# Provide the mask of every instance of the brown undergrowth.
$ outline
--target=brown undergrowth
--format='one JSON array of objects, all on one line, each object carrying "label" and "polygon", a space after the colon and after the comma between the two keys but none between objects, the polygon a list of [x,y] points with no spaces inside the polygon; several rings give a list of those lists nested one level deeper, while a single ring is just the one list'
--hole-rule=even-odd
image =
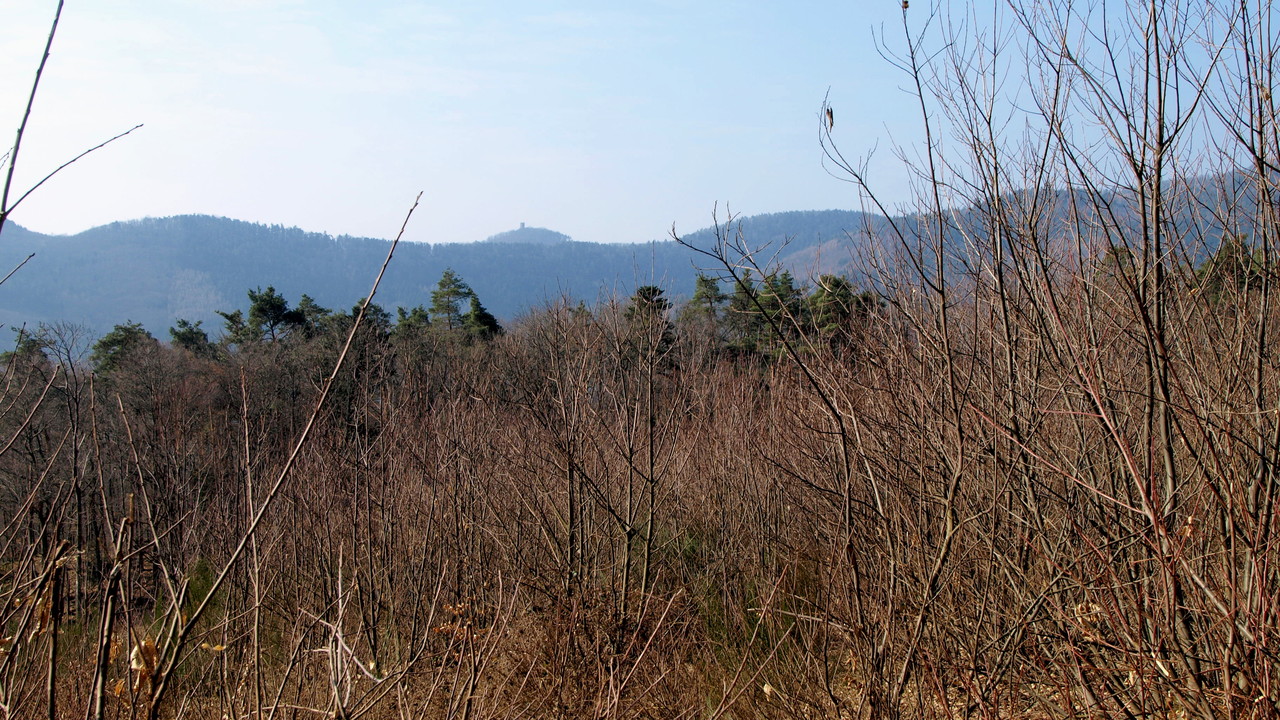
[{"label": "brown undergrowth", "polygon": [[[819,132],[830,168],[853,182],[874,214],[850,233],[862,295],[824,275],[810,288],[770,263],[737,223],[722,222],[715,244],[692,247],[732,294],[707,293],[678,316],[654,286],[623,302],[554,303],[528,313],[496,338],[469,337],[449,327],[337,320],[325,331],[224,343],[203,353],[143,343],[92,374],[56,327],[18,344],[0,381],[0,717],[451,718],[1271,718],[1279,716],[1277,514],[1280,491],[1280,367],[1275,358],[1280,212],[1270,3],[1009,3],[990,35],[903,2],[903,40],[893,58],[921,105],[917,203],[899,212],[881,205],[860,163],[842,156],[828,111]],[[1030,72],[1014,91],[1003,79],[1010,66]]]}]

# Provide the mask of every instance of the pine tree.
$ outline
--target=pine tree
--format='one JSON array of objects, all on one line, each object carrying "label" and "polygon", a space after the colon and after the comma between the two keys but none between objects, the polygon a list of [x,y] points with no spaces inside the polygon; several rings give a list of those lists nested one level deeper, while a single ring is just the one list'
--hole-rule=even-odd
[{"label": "pine tree", "polygon": [[308,294],[302,294],[295,311],[301,318],[300,328],[306,338],[313,337],[321,332],[324,322],[333,315],[330,310],[319,305]]},{"label": "pine tree", "polygon": [[655,350],[660,354],[666,353],[675,342],[674,328],[668,318],[671,307],[670,302],[665,298],[663,289],[657,286],[647,285],[638,288],[630,299],[624,313],[624,317],[631,326],[635,337],[640,339],[643,351]]},{"label": "pine tree", "polygon": [[442,275],[436,290],[432,292],[432,302],[430,310],[432,324],[443,325],[446,330],[461,329],[463,322],[463,314],[461,310],[461,304],[474,296],[472,289],[451,269],[446,269]]},{"label": "pine tree", "polygon": [[403,307],[397,307],[395,328],[391,331],[394,337],[409,337],[420,334],[430,326],[430,316],[426,308],[420,304],[408,310]]},{"label": "pine tree", "polygon": [[214,346],[210,341],[206,332],[201,326],[201,321],[192,323],[184,319],[177,319],[177,327],[169,327],[169,333],[173,347],[183,349],[199,357],[212,357],[214,353]]},{"label": "pine tree", "polygon": [[1212,256],[1197,268],[1196,273],[1199,284],[1196,291],[1215,301],[1223,299],[1232,294],[1247,292],[1251,288],[1260,287],[1263,274],[1264,262],[1261,251],[1249,246],[1243,236],[1227,236],[1222,239],[1218,248]]},{"label": "pine tree", "polygon": [[850,338],[853,324],[867,317],[876,308],[878,301],[872,293],[866,291],[859,293],[848,279],[842,276],[822,275],[818,281],[818,286],[808,299],[808,311],[811,325],[817,336],[833,347],[843,346]]},{"label": "pine tree", "polygon": [[129,357],[148,348],[157,347],[158,341],[140,323],[127,322],[115,326],[111,331],[98,340],[93,347],[90,359],[96,371],[105,374],[119,369]]},{"label": "pine tree", "polygon": [[728,331],[730,348],[740,354],[750,355],[757,352],[766,324],[756,305],[758,290],[751,271],[747,270],[735,281],[733,292],[729,297],[725,320],[725,325]]},{"label": "pine tree", "polygon": [[481,303],[476,295],[472,292],[469,310],[463,318],[462,326],[468,337],[477,340],[489,340],[504,332],[495,316],[490,313]]},{"label": "pine tree", "polygon": [[692,300],[693,304],[704,309],[708,316],[714,319],[717,315],[721,306],[727,301],[729,297],[721,289],[718,278],[700,273],[696,277],[695,290]]},{"label": "pine tree", "polygon": [[284,338],[288,333],[305,325],[306,319],[303,313],[295,309],[290,309],[287,300],[269,285],[265,291],[260,289],[248,291],[250,306],[248,318],[248,326],[257,337],[274,341]]}]

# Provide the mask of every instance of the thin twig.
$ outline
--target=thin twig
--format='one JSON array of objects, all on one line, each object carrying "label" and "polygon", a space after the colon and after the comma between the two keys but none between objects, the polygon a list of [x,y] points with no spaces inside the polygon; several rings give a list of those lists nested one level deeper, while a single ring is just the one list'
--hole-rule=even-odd
[{"label": "thin twig", "polygon": [[4,231],[3,227],[11,209],[8,206],[8,199],[21,145],[43,72],[51,53],[51,49],[65,0],[59,0],[55,15],[41,60],[38,66],[21,122],[17,131],[14,145],[8,156],[9,163],[5,182],[3,188],[0,192],[0,232]]},{"label": "thin twig", "polygon": [[144,125],[138,124],[128,130],[114,136],[80,153],[71,159],[63,163],[46,175],[25,192],[9,207],[5,211],[6,215],[19,206],[27,197],[58,173],[86,156],[130,134]]},{"label": "thin twig", "polygon": [[[4,283],[26,264],[29,260],[35,257],[35,253],[31,253],[5,276],[3,279],[0,279],[0,286]],[[1,221],[0,225],[2,225]]]},{"label": "thin twig", "polygon": [[421,191],[406,215],[399,232],[392,242],[387,255],[368,295],[361,305],[332,371],[325,381],[319,398],[286,462],[243,535],[218,576],[211,585],[200,604],[189,616],[169,647],[164,648],[163,671],[158,671],[152,703],[148,717],[157,718],[161,699],[168,686],[171,671],[176,668],[183,645],[211,604],[213,599],[252,540],[268,509],[272,506],[308,439],[325,404],[334,381],[341,369],[397,247],[402,238],[408,223],[421,200]]}]

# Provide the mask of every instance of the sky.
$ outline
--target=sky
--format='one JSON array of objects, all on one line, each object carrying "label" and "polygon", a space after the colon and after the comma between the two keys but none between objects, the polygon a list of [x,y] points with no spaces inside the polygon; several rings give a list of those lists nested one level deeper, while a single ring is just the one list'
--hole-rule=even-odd
[{"label": "sky", "polygon": [[[58,174],[13,213],[13,221],[38,232],[68,234],[117,220],[199,213],[341,235],[392,238],[419,190],[423,195],[405,238],[430,242],[475,241],[526,223],[592,242],[640,242],[708,226],[716,208],[744,215],[806,209],[859,209],[856,188],[825,170],[818,141],[819,109],[828,92],[835,111],[835,135],[846,155],[873,153],[870,178],[890,200],[905,196],[907,183],[889,147],[910,141],[916,126],[903,76],[876,52],[875,36],[901,46],[901,0],[746,2],[648,0],[579,2],[270,0],[73,0],[66,5],[18,161],[16,188],[25,188],[74,155],[141,122],[143,127]],[[2,0],[0,31],[0,133],[11,143],[55,10],[56,0]]]}]

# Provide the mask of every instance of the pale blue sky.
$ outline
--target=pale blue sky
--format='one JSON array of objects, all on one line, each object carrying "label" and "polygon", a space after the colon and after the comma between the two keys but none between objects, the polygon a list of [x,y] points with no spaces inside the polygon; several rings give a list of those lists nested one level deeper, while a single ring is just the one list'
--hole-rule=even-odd
[{"label": "pale blue sky", "polygon": [[[73,154],[139,122],[146,127],[62,174],[13,214],[17,222],[40,232],[69,233],[114,220],[201,212],[330,233],[390,237],[418,190],[426,191],[407,237],[427,241],[472,241],[525,223],[549,227],[586,241],[640,241],[663,237],[674,222],[682,231],[707,226],[715,203],[741,213],[859,207],[853,187],[830,177],[820,163],[816,115],[829,87],[842,149],[855,155],[880,145],[873,174],[889,199],[905,197],[905,180],[887,145],[912,141],[918,125],[900,75],[876,54],[871,33],[883,25],[892,43],[900,45],[901,0],[758,2],[635,0],[628,2],[364,2],[264,0],[74,0],[68,2],[20,161],[18,178],[32,181]],[[0,35],[0,129],[9,143],[56,4],[51,0],[5,0]]]}]

